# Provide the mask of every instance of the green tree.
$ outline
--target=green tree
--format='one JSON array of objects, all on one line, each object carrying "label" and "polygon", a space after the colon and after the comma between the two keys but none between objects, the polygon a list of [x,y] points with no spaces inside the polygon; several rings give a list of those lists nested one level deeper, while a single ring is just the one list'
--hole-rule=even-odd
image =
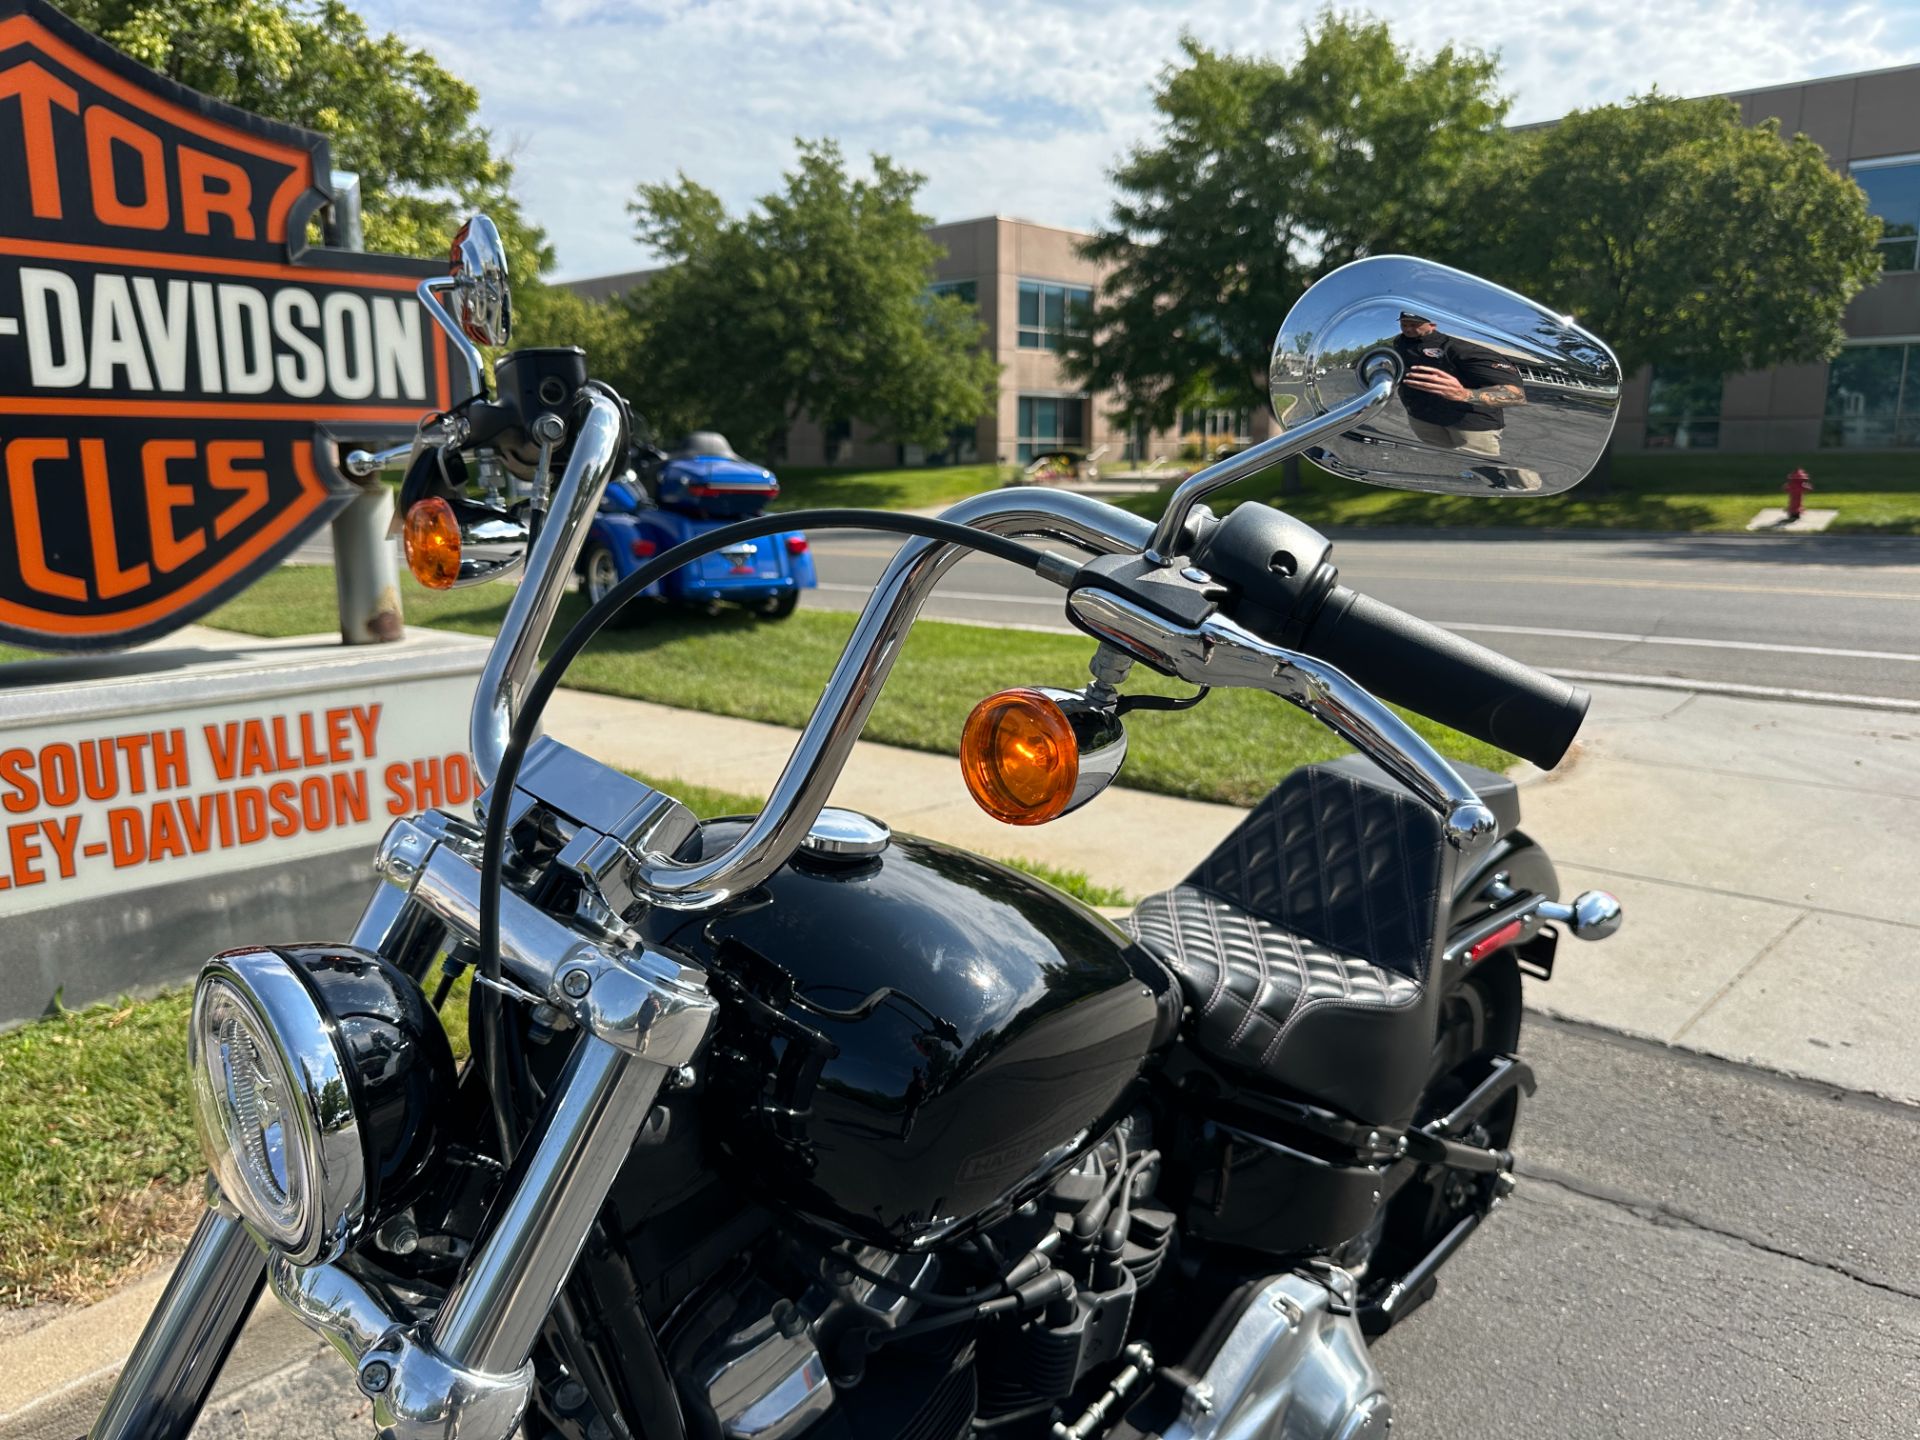
[{"label": "green tree", "polygon": [[1819,146],[1805,136],[1783,137],[1776,120],[1746,126],[1734,101],[1719,98],[1685,100],[1655,94],[1573,113],[1551,126],[1528,132],[1498,171],[1483,170],[1463,188],[1462,203],[1486,221],[1453,258],[1500,282],[1570,312],[1613,347],[1629,376],[1647,364],[1712,376],[1831,357],[1842,346],[1846,305],[1880,270],[1875,245],[1880,228],[1857,184],[1831,168]]},{"label": "green tree", "polygon": [[984,328],[970,304],[928,292],[939,249],[924,233],[930,221],[913,203],[924,178],[875,154],[871,180],[850,175],[836,143],[803,141],[783,186],[741,217],[731,216],[715,193],[682,175],[672,184],[642,185],[632,206],[638,236],[666,265],[627,298],[638,329],[634,399],[663,432],[716,423],[752,453],[768,454],[796,418],[866,421],[891,440],[938,446],[955,427],[970,423],[994,407],[999,366],[981,347]]},{"label": "green tree", "polygon": [[1303,51],[1294,63],[1214,52],[1189,36],[1182,40],[1184,59],[1164,71],[1154,100],[1161,122],[1155,140],[1132,150],[1113,174],[1120,193],[1109,224],[1085,246],[1085,255],[1111,268],[1085,336],[1070,340],[1066,358],[1071,372],[1094,388],[1117,391],[1122,421],[1169,427],[1184,407],[1264,403],[1269,349],[1279,322],[1306,286],[1325,272],[1369,253],[1438,250],[1480,219],[1453,205],[1455,184],[1465,168],[1507,148],[1506,101],[1496,90],[1496,62],[1478,52],[1447,47],[1424,60],[1394,42],[1386,23],[1327,12],[1305,33]]},{"label": "green tree", "polygon": [[358,13],[337,0],[65,0],[70,17],[143,63],[178,82],[255,113],[318,131],[330,137],[333,165],[361,176],[366,240],[371,250],[426,256],[443,256],[461,216],[479,208],[491,215],[501,231],[518,284],[534,284],[553,259],[542,232],[528,221],[511,191],[512,167],[495,149],[489,132],[478,123],[478,91],[443,68],[431,54],[390,34],[375,36]]}]

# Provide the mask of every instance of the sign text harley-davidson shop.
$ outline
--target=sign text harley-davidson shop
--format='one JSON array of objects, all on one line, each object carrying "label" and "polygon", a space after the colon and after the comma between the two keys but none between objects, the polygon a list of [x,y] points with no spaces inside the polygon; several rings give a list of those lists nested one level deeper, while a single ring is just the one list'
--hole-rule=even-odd
[{"label": "sign text harley-davidson shop", "polygon": [[0,521],[0,638],[54,651],[116,648],[169,631],[236,593],[332,515],[354,493],[335,467],[341,444],[391,443],[449,402],[448,351],[412,291],[440,265],[308,246],[309,225],[329,199],[327,142],[319,135],[251,116],[174,85],[89,36],[38,0],[0,0]]}]

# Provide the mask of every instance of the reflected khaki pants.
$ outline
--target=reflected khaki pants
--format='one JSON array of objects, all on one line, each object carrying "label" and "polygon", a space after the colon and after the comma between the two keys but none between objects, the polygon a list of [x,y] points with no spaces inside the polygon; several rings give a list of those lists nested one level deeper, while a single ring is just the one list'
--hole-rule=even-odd
[{"label": "reflected khaki pants", "polygon": [[1459,450],[1476,455],[1496,457],[1500,455],[1500,433],[1496,430],[1467,430],[1434,424],[1409,416],[1409,422],[1416,437],[1425,443],[1440,448]]}]

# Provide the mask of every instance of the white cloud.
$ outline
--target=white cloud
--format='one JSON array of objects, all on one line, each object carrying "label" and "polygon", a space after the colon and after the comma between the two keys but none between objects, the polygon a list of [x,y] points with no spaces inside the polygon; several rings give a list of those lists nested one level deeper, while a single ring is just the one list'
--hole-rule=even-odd
[{"label": "white cloud", "polygon": [[[1065,225],[1089,225],[1106,213],[1113,160],[1152,131],[1151,86],[1185,29],[1218,48],[1288,53],[1320,0],[1190,0],[1186,3],[946,0],[916,5],[853,0],[540,0],[537,16],[499,0],[426,0],[425,5],[373,0],[369,17],[428,47],[482,91],[484,119],[517,153],[521,196],[555,241],[563,277],[635,268],[648,260],[633,242],[625,207],[635,184],[687,172],[739,207],[776,184],[796,136],[836,135],[851,155],[879,149],[928,175],[923,205],[944,220],[997,212]],[[1441,7],[1376,5],[1402,39],[1425,51],[1453,41],[1498,49],[1516,120],[1537,120],[1653,87],[1691,96],[1920,60],[1920,24],[1896,7],[1786,0],[1598,0],[1566,7],[1478,6],[1469,26]]]}]

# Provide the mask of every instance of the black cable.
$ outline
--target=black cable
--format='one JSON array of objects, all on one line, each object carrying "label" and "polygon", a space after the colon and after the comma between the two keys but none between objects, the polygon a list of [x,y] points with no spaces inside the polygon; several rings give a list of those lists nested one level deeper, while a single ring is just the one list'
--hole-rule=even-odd
[{"label": "black cable", "polygon": [[682,543],[645,562],[598,601],[569,629],[528,689],[489,791],[480,867],[478,966],[489,982],[478,998],[485,1043],[485,1073],[505,1163],[510,1161],[518,1143],[518,1126],[509,1101],[500,948],[500,905],[507,819],[517,774],[548,699],[574,658],[610,619],[643,590],[685,564],[728,545],[794,530],[854,529],[887,531],[969,547],[1037,572],[1047,553],[1011,539],[952,522],[897,513],[844,509],[825,509],[767,515],[729,525]]},{"label": "black cable", "polygon": [[1210,687],[1202,686],[1191,696],[1181,697],[1162,696],[1148,693],[1119,696],[1115,705],[1115,714],[1122,717],[1134,711],[1183,711],[1195,707],[1210,694]]},{"label": "black cable", "polygon": [[1005,1288],[1004,1278],[995,1281],[993,1285],[973,1295],[963,1296],[924,1290],[909,1282],[898,1280],[865,1266],[840,1250],[827,1250],[820,1253],[829,1264],[838,1265],[881,1288],[910,1298],[922,1305],[939,1310],[975,1308],[985,1301],[1001,1294]]}]

